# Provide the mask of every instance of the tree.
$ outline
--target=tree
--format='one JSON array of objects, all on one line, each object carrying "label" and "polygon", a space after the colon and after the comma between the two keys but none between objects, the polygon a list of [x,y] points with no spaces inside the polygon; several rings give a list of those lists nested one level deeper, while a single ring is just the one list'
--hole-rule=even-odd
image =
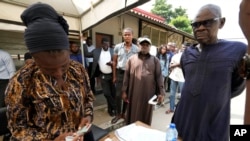
[{"label": "tree", "polygon": [[177,8],[173,9],[172,5],[171,4],[167,4],[167,0],[156,0],[155,3],[154,5],[153,3],[153,9],[151,11],[152,13],[160,16],[164,18],[165,18],[165,20],[166,24],[170,24],[183,31],[190,33],[192,33],[192,28],[190,24],[190,20],[189,20],[187,15],[186,13],[186,9],[183,9],[181,6]]},{"label": "tree", "polygon": [[191,22],[188,18],[187,16],[180,16],[176,17],[174,20],[173,18],[169,24],[183,31],[191,34],[192,32],[192,27],[190,26],[190,22]]},{"label": "tree", "polygon": [[177,18],[179,16],[184,16],[188,17],[188,15],[186,13],[186,9],[183,9],[180,5],[180,7],[174,9],[174,12],[171,12],[174,14],[172,15],[171,16],[172,19],[170,20]]},{"label": "tree", "polygon": [[166,22],[170,22],[171,18],[171,15],[173,15],[172,11],[173,12],[171,9],[172,9],[172,5],[170,4],[166,4],[167,1],[165,0],[156,0],[155,3],[154,5],[153,3],[153,10],[152,8],[151,12],[164,18],[165,18]]}]

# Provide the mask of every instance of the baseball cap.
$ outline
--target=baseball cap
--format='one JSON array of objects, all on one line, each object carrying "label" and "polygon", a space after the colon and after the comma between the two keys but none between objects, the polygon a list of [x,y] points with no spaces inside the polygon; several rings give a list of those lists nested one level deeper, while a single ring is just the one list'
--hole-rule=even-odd
[{"label": "baseball cap", "polygon": [[150,39],[145,37],[142,37],[137,40],[139,40],[139,44],[143,43],[141,42],[146,42],[150,44],[151,45],[152,44]]}]

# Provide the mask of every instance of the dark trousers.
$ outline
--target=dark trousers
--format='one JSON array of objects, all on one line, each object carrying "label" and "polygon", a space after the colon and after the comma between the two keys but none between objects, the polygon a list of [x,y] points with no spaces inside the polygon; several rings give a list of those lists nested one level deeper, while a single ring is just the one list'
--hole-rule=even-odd
[{"label": "dark trousers", "polygon": [[119,70],[117,69],[116,75],[117,74],[116,89],[116,96],[117,112],[119,114],[124,114],[126,111],[127,103],[122,100],[122,91],[121,91],[123,83],[124,73],[124,71]]},{"label": "dark trousers", "polygon": [[5,107],[5,91],[9,81],[9,79],[0,79],[0,108],[3,107]]},{"label": "dark trousers", "polygon": [[96,94],[95,87],[95,77],[90,77],[91,76],[92,66],[92,64],[94,63],[90,62],[88,68],[88,73],[90,81],[90,83],[91,89],[94,94]]},{"label": "dark trousers", "polygon": [[116,108],[116,103],[115,99],[116,95],[115,91],[115,86],[112,81],[113,81],[112,78],[113,78],[112,75],[113,75],[112,73],[108,74],[103,74],[103,72],[100,76],[101,80],[101,82],[103,93],[107,101],[108,110],[109,112],[113,112],[117,113]]}]

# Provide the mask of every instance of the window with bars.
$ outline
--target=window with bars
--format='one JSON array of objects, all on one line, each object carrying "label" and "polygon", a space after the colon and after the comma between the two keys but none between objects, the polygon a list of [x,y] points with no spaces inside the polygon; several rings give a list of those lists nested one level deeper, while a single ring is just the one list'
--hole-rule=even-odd
[{"label": "window with bars", "polygon": [[[166,29],[146,22],[142,22],[141,36],[148,36],[151,40],[153,45],[157,46],[158,47],[163,44],[167,44],[169,42],[175,42],[178,47],[181,46],[181,45],[183,41],[183,35],[178,33],[174,33],[171,31],[166,30]],[[187,42],[194,42],[193,40],[186,37],[184,40]]]}]

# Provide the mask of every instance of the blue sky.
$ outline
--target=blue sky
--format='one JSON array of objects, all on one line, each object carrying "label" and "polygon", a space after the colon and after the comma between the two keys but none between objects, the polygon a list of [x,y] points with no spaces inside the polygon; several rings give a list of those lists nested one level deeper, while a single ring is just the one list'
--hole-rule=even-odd
[{"label": "blue sky", "polygon": [[[245,38],[238,24],[238,21],[239,5],[241,1],[242,0],[167,0],[167,4],[168,3],[173,5],[173,7],[177,7],[181,6],[182,8],[187,9],[187,13],[189,18],[192,19],[194,19],[193,18],[200,7],[206,4],[210,3],[215,4],[220,6],[222,10],[222,16],[226,18],[226,22],[224,27],[219,31],[219,38],[226,39],[239,40],[243,42],[246,42]],[[140,7],[144,9],[147,9],[147,11],[151,11],[149,10],[152,9],[152,5],[153,5],[155,0],[152,0],[141,6]]]}]

